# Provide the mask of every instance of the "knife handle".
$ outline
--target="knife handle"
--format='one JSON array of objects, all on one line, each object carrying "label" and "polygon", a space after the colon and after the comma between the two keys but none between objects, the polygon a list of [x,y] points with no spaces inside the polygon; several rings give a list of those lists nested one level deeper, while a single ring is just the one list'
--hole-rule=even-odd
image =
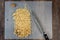
[{"label": "knife handle", "polygon": [[45,40],[49,40],[48,35],[44,33],[43,35],[45,39]]}]

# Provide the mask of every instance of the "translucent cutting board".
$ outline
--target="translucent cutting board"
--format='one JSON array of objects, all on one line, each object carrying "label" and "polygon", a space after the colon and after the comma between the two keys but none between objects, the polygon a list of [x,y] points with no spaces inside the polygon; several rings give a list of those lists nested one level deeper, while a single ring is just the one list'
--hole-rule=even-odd
[{"label": "translucent cutting board", "polygon": [[[45,1],[46,2],[42,1],[33,1],[35,2],[29,1],[31,2],[26,2],[26,3],[31,6],[27,7],[35,12],[34,13],[38,16],[36,17],[39,17],[39,19],[45,32],[47,33],[49,38],[51,39],[52,37],[52,2],[50,0],[49,2]],[[12,15],[15,11],[17,8],[24,8],[25,2],[24,1],[6,1],[5,4],[5,39],[21,39],[19,38],[15,35],[13,34],[14,26],[14,22],[12,16]],[[32,19],[32,34],[25,38],[22,39],[43,39],[43,37],[39,30],[38,29],[34,21]],[[13,3],[16,3],[17,4],[16,7],[12,8],[10,5]]]}]

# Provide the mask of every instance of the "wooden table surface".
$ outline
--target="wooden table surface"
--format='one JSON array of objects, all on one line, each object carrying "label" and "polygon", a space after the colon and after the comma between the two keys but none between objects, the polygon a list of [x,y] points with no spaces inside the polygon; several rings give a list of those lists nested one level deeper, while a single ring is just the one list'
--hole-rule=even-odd
[{"label": "wooden table surface", "polygon": [[[60,0],[52,0],[52,21],[52,26],[53,36],[52,40],[60,40]],[[12,1],[10,0],[0,0],[0,40],[4,40],[4,29],[5,25],[4,27],[5,20],[4,22],[5,18],[4,20],[4,14],[5,10],[3,9],[5,8],[4,5],[5,7],[4,2],[7,1]],[[51,0],[38,0],[39,1],[51,1]],[[39,40],[41,39],[37,39],[35,40]],[[19,0],[17,1],[22,1],[20,0]],[[13,1],[15,0],[11,0]],[[32,0],[33,2],[34,0]],[[9,38],[8,40],[10,40]],[[38,1],[36,0],[35,0],[36,1]],[[14,38],[14,40],[15,40],[15,39]],[[31,40],[31,39],[30,38],[30,40]],[[30,1],[31,1],[31,0],[30,0]]]}]

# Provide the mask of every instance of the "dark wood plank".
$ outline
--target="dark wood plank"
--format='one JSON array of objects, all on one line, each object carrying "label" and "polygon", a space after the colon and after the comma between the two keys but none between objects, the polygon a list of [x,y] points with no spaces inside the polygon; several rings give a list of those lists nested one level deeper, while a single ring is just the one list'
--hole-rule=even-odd
[{"label": "dark wood plank", "polygon": [[[52,28],[53,28],[53,39],[52,40],[60,40],[60,0],[53,0],[53,7],[52,7]],[[5,26],[4,26],[4,0],[0,0],[0,40],[4,40],[4,28]],[[5,1],[9,1],[9,0],[5,0]],[[11,1],[11,0],[10,0]],[[50,0],[49,0],[50,1]],[[38,39],[37,40],[38,40]]]},{"label": "dark wood plank", "polygon": [[0,40],[4,40],[4,8],[3,5],[4,7],[3,3],[4,5],[4,0],[0,0]]},{"label": "dark wood plank", "polygon": [[54,4],[53,7],[53,19],[52,24],[53,22],[52,26],[53,24],[53,40],[60,40],[60,8],[59,10],[60,6],[60,2],[59,4],[60,1],[56,0],[52,0],[54,1],[53,4]]},{"label": "dark wood plank", "polygon": [[53,1],[51,0],[4,0],[7,1]]}]

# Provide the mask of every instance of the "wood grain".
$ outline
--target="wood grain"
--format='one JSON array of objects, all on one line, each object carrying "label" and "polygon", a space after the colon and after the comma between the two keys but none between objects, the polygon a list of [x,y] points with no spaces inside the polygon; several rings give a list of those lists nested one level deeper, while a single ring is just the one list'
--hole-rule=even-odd
[{"label": "wood grain", "polygon": [[0,40],[4,40],[4,7],[1,6],[3,6],[3,2],[5,1],[1,0],[0,1]]},{"label": "wood grain", "polygon": [[51,0],[4,0],[7,1],[53,1]]},{"label": "wood grain", "polygon": [[[53,19],[52,21],[53,25],[52,23],[53,29],[53,40],[60,40],[60,36],[58,35],[60,35],[59,31],[60,31],[59,27],[60,29],[59,25],[60,27],[60,14],[59,10],[60,12],[59,8],[60,8],[59,6],[60,4],[58,0],[53,0],[53,8],[52,6],[53,10],[52,15],[53,13],[52,17],[53,16],[52,20]],[[59,3],[59,4],[58,5],[58,3]]]},{"label": "wood grain", "polygon": [[[52,28],[53,28],[52,31],[53,31],[53,39],[52,40],[60,40],[60,0],[52,0],[54,2],[52,3]],[[4,24],[5,22],[4,22],[4,9],[5,7],[4,7],[4,0],[0,0],[0,40],[4,40],[4,28],[5,27]],[[14,0],[5,0],[5,1],[14,1]],[[39,0],[39,1],[46,1],[46,0]],[[51,0],[47,0],[47,1],[51,1]],[[11,40],[11,39],[7,39],[7,40]],[[40,39],[36,39],[36,40],[40,40]],[[16,39],[13,39],[13,40],[16,40]],[[19,0],[20,2],[21,0]],[[30,40],[32,40],[31,38]],[[29,0],[30,1],[30,0]],[[32,0],[31,1],[32,1]],[[35,1],[35,0],[34,0]],[[36,0],[37,1],[37,0]],[[25,40],[26,40],[26,39]],[[27,39],[28,40],[28,39]]]}]

